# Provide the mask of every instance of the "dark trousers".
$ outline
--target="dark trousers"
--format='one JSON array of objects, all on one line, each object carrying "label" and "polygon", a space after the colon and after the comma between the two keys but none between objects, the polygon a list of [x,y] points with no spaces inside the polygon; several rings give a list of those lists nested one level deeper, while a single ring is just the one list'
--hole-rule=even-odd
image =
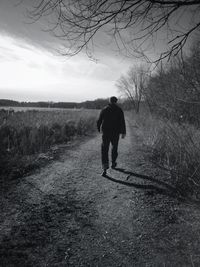
[{"label": "dark trousers", "polygon": [[112,163],[115,163],[118,155],[118,150],[119,134],[113,134],[103,133],[102,137],[101,154],[102,164],[102,168],[105,169],[109,168],[109,155],[108,155],[110,143],[112,144],[112,152],[111,150]]}]

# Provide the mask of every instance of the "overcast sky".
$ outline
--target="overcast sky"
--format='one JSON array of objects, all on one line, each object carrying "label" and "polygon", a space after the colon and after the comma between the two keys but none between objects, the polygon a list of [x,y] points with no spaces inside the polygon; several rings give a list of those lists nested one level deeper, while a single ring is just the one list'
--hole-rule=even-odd
[{"label": "overcast sky", "polygon": [[[54,38],[49,32],[44,32],[46,25],[44,21],[40,20],[33,24],[28,24],[29,20],[25,9],[30,8],[30,4],[36,3],[31,0],[0,0],[0,99],[4,98],[22,101],[82,101],[100,98],[106,98],[112,95],[118,95],[117,88],[115,87],[116,81],[120,78],[121,74],[126,73],[130,66],[137,63],[136,59],[126,58],[114,50],[108,36],[102,32],[98,35],[95,50],[95,56],[98,60],[97,63],[90,60],[84,53],[80,53],[76,56],[69,59],[54,52],[60,47],[61,42],[58,38]],[[156,48],[153,48],[153,54],[148,54],[152,57],[156,56],[166,45],[167,32],[161,32],[160,38],[156,39]],[[188,23],[189,17],[187,13],[180,13],[181,20],[175,18],[170,22],[173,24],[179,22],[178,28],[184,29]],[[17,5],[20,1],[22,3]]]},{"label": "overcast sky", "polygon": [[81,101],[107,97],[118,94],[115,84],[120,75],[127,71],[133,61],[124,58],[110,50],[109,46],[105,46],[99,50],[98,57],[98,63],[91,61],[85,54],[80,54],[75,57],[69,59],[58,55],[52,48],[59,46],[59,40],[54,38],[48,33],[42,31],[43,26],[41,21],[31,25],[26,23],[28,20],[26,16],[26,10],[27,0],[20,5],[15,5],[20,0],[0,0],[0,98],[22,101]]}]

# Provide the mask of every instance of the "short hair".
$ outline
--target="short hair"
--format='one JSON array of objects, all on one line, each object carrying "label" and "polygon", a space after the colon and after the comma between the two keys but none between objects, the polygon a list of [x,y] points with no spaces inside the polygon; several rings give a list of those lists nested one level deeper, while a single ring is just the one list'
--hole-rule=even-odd
[{"label": "short hair", "polygon": [[118,100],[117,97],[113,96],[111,97],[110,98],[110,103],[117,103]]}]

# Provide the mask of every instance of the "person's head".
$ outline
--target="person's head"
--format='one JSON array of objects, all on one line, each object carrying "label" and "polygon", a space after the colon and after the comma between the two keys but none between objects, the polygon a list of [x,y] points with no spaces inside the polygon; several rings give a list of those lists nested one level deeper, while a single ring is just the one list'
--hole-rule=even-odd
[{"label": "person's head", "polygon": [[111,104],[116,104],[118,100],[117,97],[113,96],[109,98],[111,99],[109,100]]}]

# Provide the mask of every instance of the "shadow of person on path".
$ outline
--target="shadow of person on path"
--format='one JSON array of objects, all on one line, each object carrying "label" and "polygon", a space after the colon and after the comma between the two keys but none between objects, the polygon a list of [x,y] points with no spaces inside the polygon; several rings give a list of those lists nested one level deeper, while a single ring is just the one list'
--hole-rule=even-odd
[{"label": "shadow of person on path", "polygon": [[137,173],[130,171],[128,171],[122,168],[115,168],[115,170],[123,173],[128,175],[126,179],[127,181],[131,176],[135,177],[140,178],[142,179],[151,181],[167,188],[170,190],[176,190],[176,188],[171,185],[170,185],[165,182],[159,180],[151,176],[146,175]]},{"label": "shadow of person on path", "polygon": [[[165,195],[172,197],[177,198],[179,194],[178,193],[177,189],[170,185],[162,181],[160,181],[156,179],[153,177],[128,171],[122,168],[115,168],[114,170],[121,172],[128,175],[126,179],[126,181],[116,179],[107,174],[103,176],[109,180],[119,184],[122,184],[126,186],[133,187],[140,189],[147,190],[148,192],[160,194]],[[137,177],[142,179],[144,180],[148,180],[157,184],[158,185],[150,184],[143,184],[132,182],[128,182],[127,180],[132,176]]]}]

